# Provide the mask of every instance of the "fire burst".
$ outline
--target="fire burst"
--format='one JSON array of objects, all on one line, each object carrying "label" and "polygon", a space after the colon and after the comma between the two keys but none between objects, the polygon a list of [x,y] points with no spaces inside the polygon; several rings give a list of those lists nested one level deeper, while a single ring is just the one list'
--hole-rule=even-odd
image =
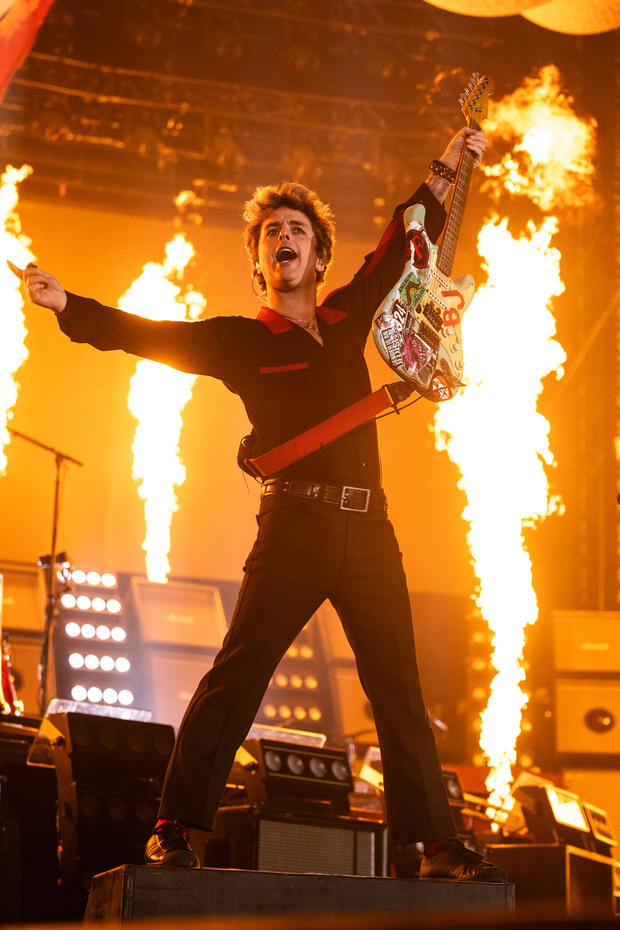
[{"label": "fire burst", "polygon": [[[143,545],[146,555],[146,572],[149,580],[164,583],[170,571],[169,557],[171,517],[177,509],[176,487],[184,484],[186,473],[179,456],[179,441],[182,424],[182,411],[191,397],[196,376],[176,371],[165,365],[147,360],[141,360],[131,380],[128,401],[130,411],[138,421],[133,446],[133,477],[138,483],[138,493],[145,503],[146,536]],[[183,289],[174,281],[182,278],[184,270],[195,253],[193,246],[182,234],[178,234],[165,246],[165,259],[161,264],[147,263],[138,277],[119,301],[120,309],[158,320],[172,320],[197,319],[206,306],[205,298],[198,292]]]},{"label": "fire burst", "polygon": [[[463,517],[469,524],[468,540],[479,590],[476,602],[492,633],[492,662],[495,672],[486,709],[482,712],[480,744],[490,768],[487,784],[491,806],[511,808],[510,788],[522,713],[529,697],[521,686],[524,681],[523,654],[527,626],[537,621],[538,605],[532,582],[531,563],[524,539],[524,527],[535,525],[560,506],[549,490],[547,469],[553,465],[548,421],[536,410],[544,376],[554,372],[561,377],[565,353],[556,339],[552,302],[564,289],[560,276],[560,252],[550,244],[559,224],[554,216],[544,217],[538,225],[530,220],[524,233],[516,238],[508,229],[508,220],[495,217],[482,228],[477,242],[488,279],[478,291],[463,321],[466,390],[438,409],[435,419],[436,442],[460,468],[467,504]],[[485,169],[488,179],[494,179],[496,199],[502,191],[527,194],[545,212],[561,202],[565,206],[579,189],[582,203],[593,196],[584,186],[592,177],[591,158],[594,146],[594,123],[578,120],[571,108],[572,101],[562,94],[557,69],[550,65],[514,93],[497,104],[488,123],[492,132],[515,144],[502,161]]]},{"label": "fire burst", "polygon": [[[3,260],[0,270],[0,289],[2,309],[0,316],[0,474],[5,473],[7,462],[5,449],[10,440],[8,425],[18,394],[18,384],[14,376],[29,354],[25,344],[27,332],[23,310],[24,302],[18,280]],[[18,169],[8,165],[0,178],[0,210],[2,246],[0,250],[3,256],[21,268],[35,259],[30,249],[31,241],[23,232],[17,210],[19,197],[18,185],[32,173],[32,167],[25,165]]]}]

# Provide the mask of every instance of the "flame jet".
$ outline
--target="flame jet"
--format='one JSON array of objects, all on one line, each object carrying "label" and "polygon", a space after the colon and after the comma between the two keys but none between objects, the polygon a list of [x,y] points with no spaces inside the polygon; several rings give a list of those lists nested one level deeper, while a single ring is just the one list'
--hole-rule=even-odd
[{"label": "flame jet", "polygon": [[[15,377],[17,371],[27,358],[29,353],[25,343],[27,331],[23,310],[24,302],[19,281],[3,261],[0,265],[0,299],[2,306],[0,317],[0,475],[6,473],[7,459],[5,450],[10,441],[8,422],[12,417],[18,394],[18,383]],[[23,232],[17,209],[19,198],[18,185],[32,173],[32,168],[27,164],[18,169],[8,165],[0,178],[1,254],[21,269],[36,259],[30,249],[31,241]]]},{"label": "flame jet", "polygon": [[[543,378],[553,372],[561,378],[565,352],[555,338],[553,299],[565,290],[560,275],[560,252],[550,244],[559,226],[556,216],[547,215],[537,223],[529,221],[523,234],[515,237],[508,228],[508,218],[493,217],[479,232],[478,245],[488,279],[478,290],[463,321],[463,335],[466,387],[450,403],[439,406],[435,418],[436,443],[458,465],[467,502],[463,517],[469,525],[468,539],[474,571],[478,581],[477,605],[492,634],[491,663],[495,671],[486,707],[481,716],[480,745],[489,766],[487,785],[490,805],[509,811],[512,806],[510,791],[517,741],[528,696],[524,688],[523,652],[527,626],[537,621],[538,608],[523,528],[535,525],[562,505],[549,489],[548,470],[555,464],[549,441],[550,425],[537,409]],[[513,148],[500,162],[484,167],[486,187],[498,202],[503,193],[526,196],[543,212],[593,200],[591,188],[595,122],[576,117],[571,99],[562,92],[557,68],[548,66],[494,106],[488,121],[491,138],[507,140]]]},{"label": "flame jet", "polygon": [[[179,442],[183,409],[191,397],[196,376],[176,371],[168,366],[148,360],[140,360],[131,379],[128,401],[130,411],[138,421],[133,444],[133,477],[138,483],[138,493],[144,501],[146,532],[143,548],[146,554],[146,572],[149,580],[165,584],[169,571],[170,532],[172,517],[178,506],[175,488],[185,483],[186,472],[179,456]],[[121,310],[159,320],[197,319],[205,308],[206,301],[202,294],[191,290],[184,291],[176,281],[182,278],[185,268],[195,253],[193,245],[182,234],[178,234],[165,246],[165,258],[161,264],[149,262],[119,301]]]}]

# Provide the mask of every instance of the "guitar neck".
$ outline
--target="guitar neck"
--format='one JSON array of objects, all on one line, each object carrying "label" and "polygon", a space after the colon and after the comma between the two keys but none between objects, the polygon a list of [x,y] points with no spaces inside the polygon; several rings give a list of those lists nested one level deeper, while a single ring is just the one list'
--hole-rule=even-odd
[{"label": "guitar neck", "polygon": [[[441,243],[438,250],[437,261],[437,267],[447,278],[451,276],[469,189],[475,160],[474,154],[464,147],[458,167],[454,190]],[[480,129],[479,125],[473,120],[468,120],[469,128]]]}]

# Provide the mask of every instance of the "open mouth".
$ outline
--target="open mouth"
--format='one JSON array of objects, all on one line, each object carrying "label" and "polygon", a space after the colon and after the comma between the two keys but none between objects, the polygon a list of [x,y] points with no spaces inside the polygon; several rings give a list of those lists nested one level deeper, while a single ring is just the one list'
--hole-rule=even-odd
[{"label": "open mouth", "polygon": [[295,251],[289,247],[281,247],[276,253],[276,258],[278,262],[282,262],[291,261],[297,258],[297,255]]}]

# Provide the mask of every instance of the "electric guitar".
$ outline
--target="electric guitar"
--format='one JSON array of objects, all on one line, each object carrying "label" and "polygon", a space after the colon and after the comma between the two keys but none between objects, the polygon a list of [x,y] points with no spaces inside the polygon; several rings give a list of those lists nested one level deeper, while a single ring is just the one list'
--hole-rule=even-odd
[{"label": "electric guitar", "polygon": [[23,702],[18,699],[12,674],[11,669],[10,657],[1,626],[3,582],[3,577],[0,573],[0,715],[5,715],[22,716],[24,708]]},{"label": "electric guitar", "polygon": [[[475,286],[472,275],[463,275],[452,281],[451,274],[475,157],[465,146],[458,167],[454,190],[440,247],[432,244],[424,227],[426,208],[420,204],[409,206],[403,217],[410,254],[401,277],[388,294],[376,312],[372,329],[377,348],[388,365],[419,394],[433,401],[449,400],[461,388],[464,367],[461,334],[462,317],[473,297]],[[488,112],[488,100],[494,89],[492,78],[475,73],[458,100],[469,127],[479,129]]]}]

